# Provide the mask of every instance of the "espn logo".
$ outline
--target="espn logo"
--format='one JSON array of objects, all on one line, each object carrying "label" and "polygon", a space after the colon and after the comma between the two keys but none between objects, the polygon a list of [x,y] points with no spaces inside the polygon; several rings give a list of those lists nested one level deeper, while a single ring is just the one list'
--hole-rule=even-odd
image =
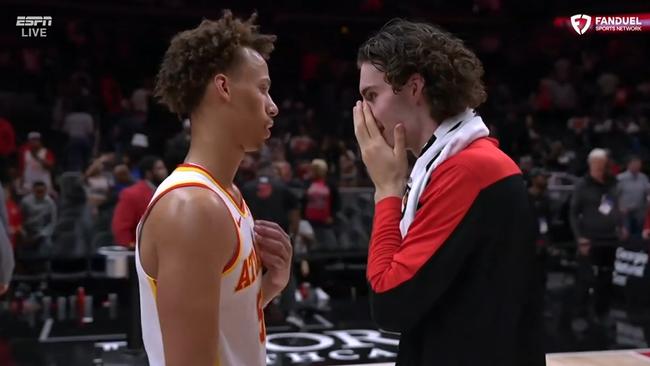
[{"label": "espn logo", "polygon": [[42,38],[47,37],[47,28],[45,27],[50,27],[52,24],[52,16],[17,16],[16,26],[21,28],[21,37],[40,37]]},{"label": "espn logo", "polygon": [[40,25],[45,26],[52,26],[52,16],[18,16],[17,19],[16,26],[25,27],[35,27]]}]

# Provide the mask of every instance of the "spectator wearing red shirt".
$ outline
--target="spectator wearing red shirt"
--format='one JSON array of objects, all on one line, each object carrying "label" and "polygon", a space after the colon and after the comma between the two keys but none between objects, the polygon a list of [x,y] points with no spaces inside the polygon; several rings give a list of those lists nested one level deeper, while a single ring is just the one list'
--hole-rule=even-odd
[{"label": "spectator wearing red shirt", "polygon": [[123,190],[120,194],[112,221],[112,230],[115,242],[120,245],[131,247],[135,246],[136,234],[136,228],[140,219],[144,213],[157,187],[168,175],[168,171],[161,158],[153,156],[146,156],[140,161],[139,168],[143,179],[131,186]]}]

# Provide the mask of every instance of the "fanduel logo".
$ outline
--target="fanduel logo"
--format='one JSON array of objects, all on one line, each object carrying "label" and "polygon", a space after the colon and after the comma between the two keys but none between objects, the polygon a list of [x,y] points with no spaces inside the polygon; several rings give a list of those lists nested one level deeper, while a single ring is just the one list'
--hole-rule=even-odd
[{"label": "fanduel logo", "polygon": [[584,34],[589,28],[591,26],[592,18],[591,16],[584,14],[576,14],[571,17],[571,24],[574,30],[580,35]]}]

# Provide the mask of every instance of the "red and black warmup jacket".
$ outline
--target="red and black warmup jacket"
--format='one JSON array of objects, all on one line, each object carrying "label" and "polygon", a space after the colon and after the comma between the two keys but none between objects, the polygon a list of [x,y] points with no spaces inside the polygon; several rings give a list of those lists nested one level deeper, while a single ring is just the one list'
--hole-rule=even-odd
[{"label": "red and black warmup jacket", "polygon": [[535,279],[535,224],[521,173],[515,163],[500,150],[496,140],[482,137],[437,167],[420,197],[416,215],[405,237],[401,237],[399,226],[401,218],[401,198],[389,197],[377,202],[369,253],[367,275],[371,288],[371,305],[373,318],[382,330],[402,333],[397,366],[489,365],[500,366],[528,366],[545,365],[541,344],[541,286]]}]

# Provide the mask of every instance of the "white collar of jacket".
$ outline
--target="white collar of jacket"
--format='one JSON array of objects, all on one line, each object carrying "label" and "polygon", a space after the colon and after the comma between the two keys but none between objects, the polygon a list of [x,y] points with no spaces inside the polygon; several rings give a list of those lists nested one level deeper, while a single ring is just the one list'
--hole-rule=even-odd
[{"label": "white collar of jacket", "polygon": [[426,144],[416,162],[410,176],[402,207],[402,219],[400,223],[400,229],[403,239],[410,226],[414,219],[420,197],[433,171],[442,163],[464,149],[475,140],[489,135],[489,131],[482,119],[474,110],[468,108],[464,112],[443,121],[434,132],[434,137]]}]

